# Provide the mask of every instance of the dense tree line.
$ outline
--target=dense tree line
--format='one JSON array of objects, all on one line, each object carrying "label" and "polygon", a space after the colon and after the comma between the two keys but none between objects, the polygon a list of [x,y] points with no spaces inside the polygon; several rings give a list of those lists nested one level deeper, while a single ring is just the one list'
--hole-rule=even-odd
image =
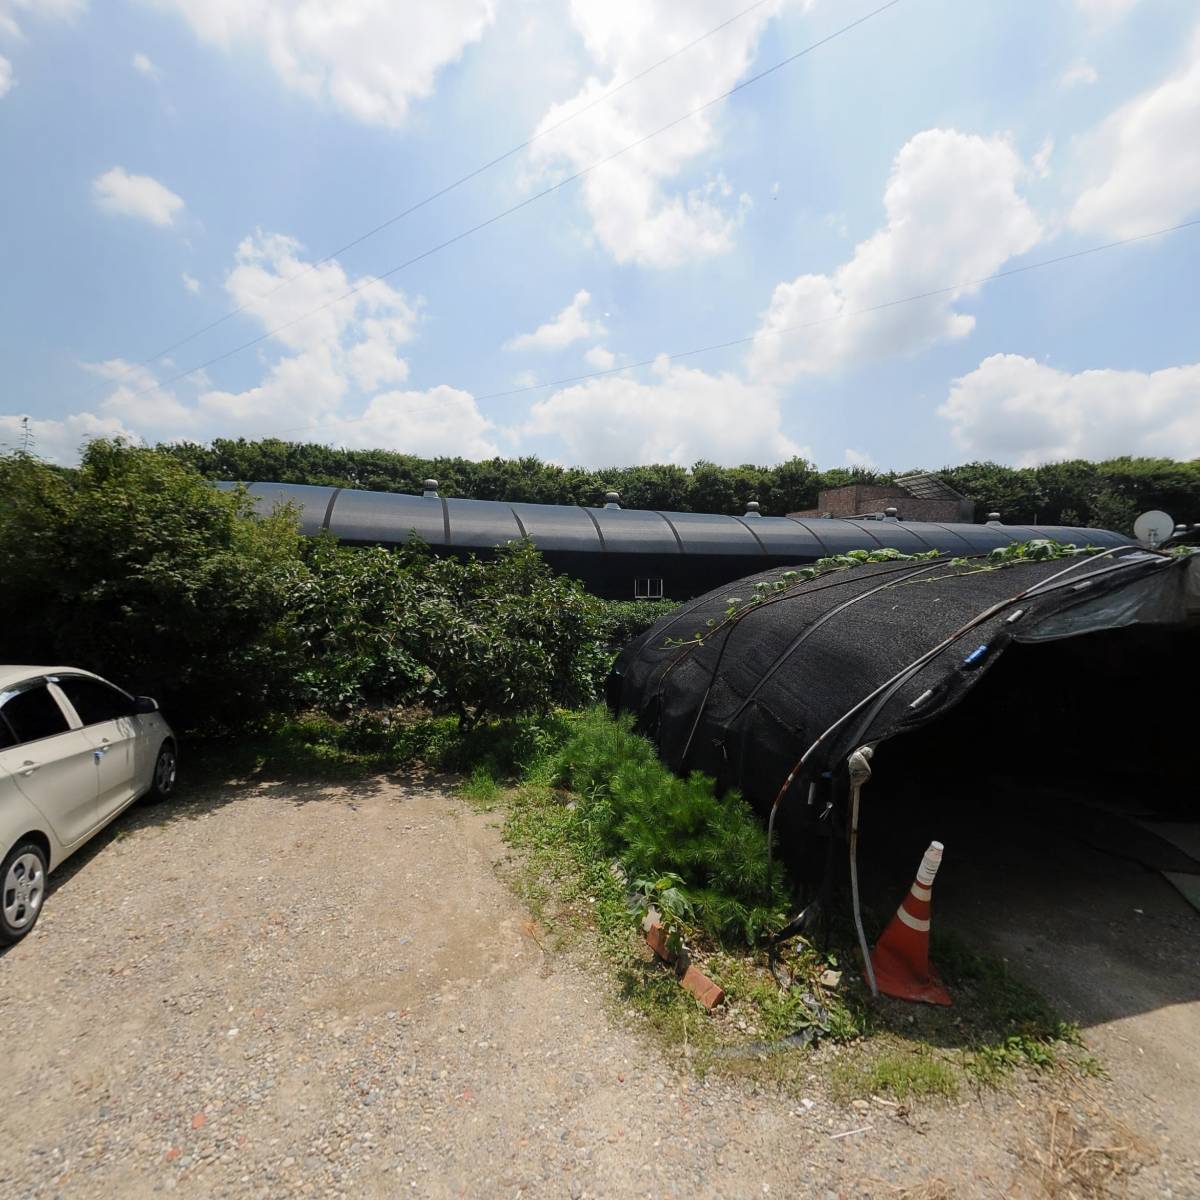
[{"label": "dense tree line", "polygon": [[[690,468],[661,464],[593,470],[550,464],[532,456],[476,462],[454,457],[426,458],[384,450],[352,450],[272,439],[258,441],[219,439],[208,445],[189,443],[160,447],[161,451],[190,466],[207,478],[318,484],[384,491],[419,492],[425,478],[437,478],[443,495],[479,499],[591,505],[602,503],[606,490],[618,490],[623,506],[677,511],[738,512],[755,499],[765,514],[776,515],[817,506],[819,491],[851,483],[890,483],[901,473],[839,468],[822,471],[800,457],[774,466],[722,467],[702,460]],[[1080,524],[1129,532],[1136,514],[1150,508],[1164,509],[1181,522],[1200,521],[1200,461],[1123,457],[1097,462],[1073,460],[1019,469],[989,462],[975,462],[932,471],[976,504],[979,517],[994,508],[1012,523]]]},{"label": "dense tree line", "polygon": [[418,542],[397,551],[347,549],[328,539],[302,538],[290,510],[257,519],[244,492],[219,490],[177,456],[97,439],[88,445],[79,468],[58,468],[26,453],[0,454],[0,662],[63,662],[93,670],[135,691],[157,696],[178,728],[233,728],[303,708],[340,716],[356,709],[414,703],[456,716],[464,730],[495,714],[515,715],[588,702],[597,696],[614,649],[660,616],[664,605],[610,604],[586,593],[578,582],[553,574],[531,544],[515,544],[488,561],[438,558]]}]

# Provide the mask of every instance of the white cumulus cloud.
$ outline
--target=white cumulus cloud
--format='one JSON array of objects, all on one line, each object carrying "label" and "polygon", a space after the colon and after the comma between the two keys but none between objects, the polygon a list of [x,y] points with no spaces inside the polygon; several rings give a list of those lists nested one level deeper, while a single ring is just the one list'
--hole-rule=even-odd
[{"label": "white cumulus cloud", "polygon": [[[138,437],[117,418],[89,413],[78,413],[60,419],[28,417],[29,448],[36,455],[52,462],[69,465],[78,461],[81,448],[89,441],[95,438],[123,437],[136,443]],[[17,449],[26,446],[25,414],[0,414],[0,449]]]},{"label": "white cumulus cloud", "polygon": [[[14,42],[24,41],[23,31],[17,20],[17,15],[29,15],[70,22],[80,15],[87,9],[87,0],[0,0],[0,38],[6,38]],[[16,83],[12,61],[0,54],[0,98],[4,97]]]},{"label": "white cumulus cloud", "polygon": [[131,64],[135,71],[149,78],[155,79],[161,76],[160,70],[144,52],[137,52],[132,57]]},{"label": "white cumulus cloud", "polygon": [[1079,62],[1068,68],[1060,78],[1060,87],[1067,89],[1082,85],[1087,86],[1096,83],[1099,78],[1098,70],[1088,62]]},{"label": "white cumulus cloud", "polygon": [[1183,459],[1200,456],[1200,363],[1149,372],[1101,369],[1070,373],[1019,355],[997,354],[986,358],[974,371],[954,381],[939,414],[949,422],[955,443],[968,455],[1023,465],[1079,457],[1097,459],[1119,455],[1160,455]]},{"label": "white cumulus cloud", "polygon": [[336,260],[314,264],[303,257],[303,248],[293,238],[259,231],[241,241],[225,281],[226,293],[269,334],[265,347],[280,352],[255,383],[240,390],[214,388],[203,375],[163,388],[149,369],[117,360],[89,365],[90,371],[113,381],[113,389],[99,406],[100,414],[79,414],[79,418],[134,430],[147,440],[278,435],[423,453],[467,453],[486,458],[500,452],[488,435],[493,428],[468,393],[440,385],[424,390],[397,390],[409,377],[409,364],[400,351],[416,335],[421,305],[379,280],[350,278]]},{"label": "white cumulus cloud", "polygon": [[389,391],[374,396],[359,417],[324,431],[324,436],[333,438],[343,445],[365,448],[392,447],[423,456],[458,455],[477,460],[498,456],[501,452],[492,436],[496,426],[483,416],[470,393],[450,386],[439,385],[423,391]]},{"label": "white cumulus cloud", "polygon": [[201,282],[186,272],[182,272],[181,278],[185,288],[189,293],[196,294],[201,290]]},{"label": "white cumulus cloud", "polygon": [[1095,24],[1106,24],[1117,20],[1126,15],[1136,4],[1139,0],[1075,0],[1076,8]]},{"label": "white cumulus cloud", "polygon": [[438,71],[459,59],[467,46],[479,40],[494,18],[494,0],[439,0],[435,3],[399,3],[394,0],[157,0],[159,6],[180,12],[200,39],[228,50],[244,44],[259,48],[286,86],[316,98],[324,98],[349,116],[367,123],[395,126],[404,123],[413,103],[431,96]]},{"label": "white cumulus cloud", "polygon": [[1080,231],[1098,231],[1120,237],[1133,236],[1180,222],[1200,208],[1200,28],[1192,38],[1184,65],[1178,72],[1113,112],[1091,140],[1088,157],[1098,182],[1081,193],[1070,214],[1070,225]]},{"label": "white cumulus cloud", "polygon": [[170,225],[184,205],[183,199],[152,177],[128,173],[123,167],[115,166],[93,180],[92,188],[94,200],[102,210],[110,213],[129,216],[148,221],[159,226]]},{"label": "white cumulus cloud", "polygon": [[600,370],[608,370],[615,364],[615,354],[605,347],[600,345],[596,345],[589,348],[584,355],[585,361],[590,365]]},{"label": "white cumulus cloud", "polygon": [[750,383],[733,373],[712,374],[699,369],[675,365],[662,358],[645,381],[623,374],[588,381],[562,390],[534,404],[521,431],[524,436],[552,436],[564,447],[563,460],[588,466],[664,462],[688,465],[703,458],[729,465],[752,461],[779,461],[807,452],[781,430],[780,396],[772,387]]},{"label": "white cumulus cloud", "polygon": [[504,348],[511,351],[532,350],[554,350],[563,348],[576,341],[601,336],[607,332],[605,327],[599,320],[589,320],[584,313],[592,300],[588,290],[578,290],[570,303],[553,318],[539,326],[532,332],[519,335],[506,342]]},{"label": "white cumulus cloud", "polygon": [[852,257],[830,274],[806,274],[776,287],[750,355],[751,377],[783,383],[805,374],[825,372],[864,358],[911,352],[941,340],[961,338],[974,329],[974,317],[957,309],[958,302],[978,290],[970,285],[941,296],[859,316],[853,314],[913,294],[987,276],[1037,243],[1042,232],[1037,216],[1016,189],[1029,172],[1007,139],[932,128],[913,137],[897,154],[884,196],[886,224],[856,248]]},{"label": "white cumulus cloud", "polygon": [[[543,135],[531,148],[529,162],[535,176],[545,178],[573,172],[600,160],[733,86],[751,64],[763,29],[785,0],[771,0],[561,129],[547,132],[556,124],[671,52],[709,31],[731,15],[725,0],[696,0],[683,6],[658,0],[572,0],[571,19],[591,60],[592,71],[576,95],[550,108],[537,128]],[[618,262],[667,267],[728,251],[747,203],[720,174],[712,173],[704,182],[681,191],[672,189],[674,179],[718,146],[721,105],[704,111],[590,173],[581,183],[582,201],[596,239]]]}]

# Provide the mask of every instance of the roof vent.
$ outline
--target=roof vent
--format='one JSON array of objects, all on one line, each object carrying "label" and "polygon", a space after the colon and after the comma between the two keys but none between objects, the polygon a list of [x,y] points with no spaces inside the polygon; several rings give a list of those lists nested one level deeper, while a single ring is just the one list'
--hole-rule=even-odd
[{"label": "roof vent", "polygon": [[438,498],[438,480],[430,478],[423,481],[423,496],[426,498]]},{"label": "roof vent", "polygon": [[761,517],[759,502],[752,500],[747,503],[745,517]]},{"label": "roof vent", "polygon": [[616,491],[609,491],[605,493],[605,503],[603,507],[606,509],[620,509],[619,498],[619,493]]},{"label": "roof vent", "polygon": [[997,525],[1001,524],[1001,513],[994,511],[988,513],[986,523],[989,525]]},{"label": "roof vent", "polygon": [[898,521],[898,509],[893,506],[886,508],[884,512],[884,519],[892,521]]}]

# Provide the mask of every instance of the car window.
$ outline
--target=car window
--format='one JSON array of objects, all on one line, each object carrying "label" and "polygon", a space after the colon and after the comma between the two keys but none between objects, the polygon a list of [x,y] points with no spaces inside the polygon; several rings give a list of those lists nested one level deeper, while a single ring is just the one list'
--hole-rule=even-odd
[{"label": "car window", "polygon": [[9,697],[0,708],[18,743],[25,743],[67,732],[69,728],[66,716],[44,684],[23,690]]},{"label": "car window", "polygon": [[0,714],[0,750],[6,749],[16,745],[16,740],[2,714]]},{"label": "car window", "polygon": [[65,694],[85,726],[133,715],[135,711],[134,702],[119,690],[101,681],[83,677],[57,676],[54,681]]}]

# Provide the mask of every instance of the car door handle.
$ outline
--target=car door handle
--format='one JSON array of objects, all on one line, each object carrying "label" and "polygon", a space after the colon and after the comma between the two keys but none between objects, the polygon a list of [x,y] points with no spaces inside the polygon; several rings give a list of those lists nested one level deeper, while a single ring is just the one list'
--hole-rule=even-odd
[{"label": "car door handle", "polygon": [[40,764],[35,763],[31,760],[27,760],[22,766],[20,773],[24,776],[28,776],[38,769]]}]

